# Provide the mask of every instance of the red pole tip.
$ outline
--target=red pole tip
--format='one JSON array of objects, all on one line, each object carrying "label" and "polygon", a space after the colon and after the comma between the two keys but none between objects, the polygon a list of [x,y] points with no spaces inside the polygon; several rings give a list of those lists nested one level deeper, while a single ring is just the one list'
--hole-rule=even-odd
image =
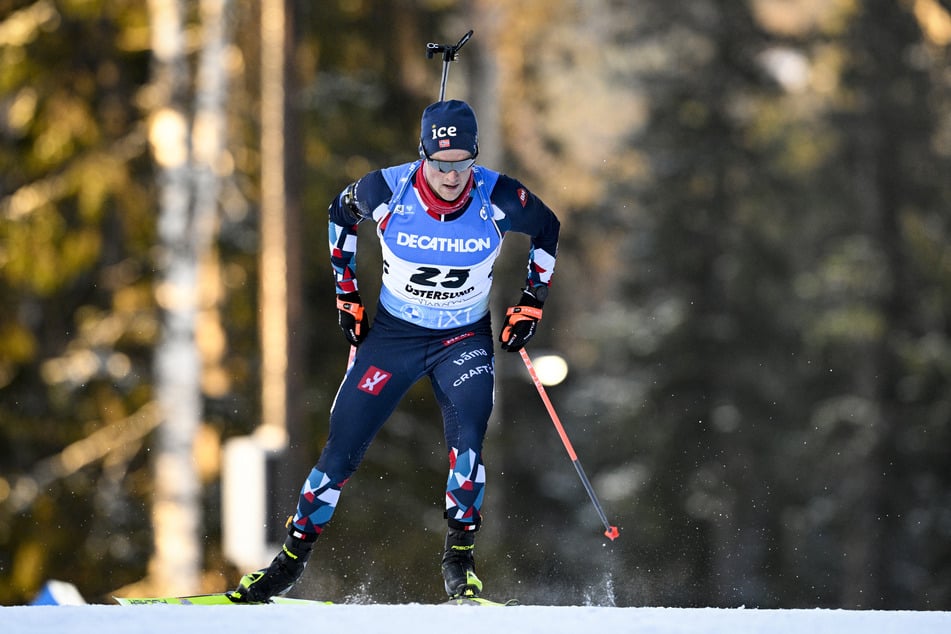
[{"label": "red pole tip", "polygon": [[606,537],[613,541],[619,537],[619,529],[615,526],[610,526],[610,528],[604,532]]}]

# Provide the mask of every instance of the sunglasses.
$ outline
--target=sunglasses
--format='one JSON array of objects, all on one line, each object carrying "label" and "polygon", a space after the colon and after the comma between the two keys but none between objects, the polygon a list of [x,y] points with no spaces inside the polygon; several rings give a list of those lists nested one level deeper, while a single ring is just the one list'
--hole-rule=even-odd
[{"label": "sunglasses", "polygon": [[460,172],[464,171],[473,166],[476,161],[476,157],[474,156],[466,159],[454,161],[437,160],[433,159],[426,155],[425,157],[427,161],[438,169],[441,173],[448,173],[453,171]]}]

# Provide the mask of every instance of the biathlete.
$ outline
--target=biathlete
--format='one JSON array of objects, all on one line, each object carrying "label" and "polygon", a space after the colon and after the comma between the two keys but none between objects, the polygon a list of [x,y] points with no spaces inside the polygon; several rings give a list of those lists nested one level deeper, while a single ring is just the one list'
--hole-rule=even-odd
[{"label": "biathlete", "polygon": [[[479,595],[484,585],[476,574],[473,552],[476,533],[480,527],[486,480],[482,454],[483,443],[494,399],[494,351],[489,306],[493,267],[505,236],[510,230],[531,236],[526,284],[516,305],[508,309],[499,336],[503,351],[519,351],[535,334],[552,279],[560,227],[554,212],[517,180],[478,165],[478,124],[474,113],[467,103],[452,99],[431,104],[422,114],[418,161],[372,171],[344,189],[329,206],[330,257],[335,276],[339,325],[357,352],[331,407],[328,440],[301,490],[295,514],[288,521],[289,534],[281,550],[268,567],[245,575],[229,596],[235,602],[260,602],[288,591],[302,574],[316,541],[333,516],[343,487],[360,463],[371,441],[414,382],[428,376],[442,413],[449,468],[445,497],[448,528],[441,565],[445,589],[451,598]],[[372,327],[358,288],[355,265],[358,225],[373,220],[382,248],[382,286]]]}]

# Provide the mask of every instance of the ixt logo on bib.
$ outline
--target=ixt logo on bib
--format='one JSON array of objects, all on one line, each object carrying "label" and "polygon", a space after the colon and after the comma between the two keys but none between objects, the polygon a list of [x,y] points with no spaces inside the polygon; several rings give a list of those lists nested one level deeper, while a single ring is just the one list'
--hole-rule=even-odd
[{"label": "ixt logo on bib", "polygon": [[392,374],[371,365],[359,382],[358,389],[375,396],[379,394],[389,379],[391,378]]}]

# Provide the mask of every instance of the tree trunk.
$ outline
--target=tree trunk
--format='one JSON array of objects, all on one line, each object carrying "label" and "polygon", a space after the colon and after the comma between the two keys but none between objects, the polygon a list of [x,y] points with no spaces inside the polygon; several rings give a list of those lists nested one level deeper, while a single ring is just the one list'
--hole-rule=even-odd
[{"label": "tree trunk", "polygon": [[200,264],[215,232],[218,191],[218,170],[223,149],[224,111],[226,76],[224,15],[228,0],[202,0],[201,9],[203,24],[203,47],[199,63],[194,124],[190,126],[188,108],[189,74],[184,37],[184,9],[180,0],[150,0],[155,96],[149,134],[158,173],[160,196],[156,300],[162,315],[162,335],[154,359],[156,397],[163,422],[158,426],[154,459],[155,486],[153,496],[154,553],[149,570],[154,590],[163,593],[190,593],[199,591],[202,558],[200,538],[201,494],[192,449],[202,416],[201,362],[196,335],[196,323],[200,307]]},{"label": "tree trunk", "polygon": [[297,501],[299,486],[314,461],[307,430],[303,423],[302,400],[296,397],[303,391],[304,324],[302,295],[300,194],[301,168],[305,163],[295,109],[288,96],[294,94],[295,84],[289,65],[294,45],[294,3],[287,0],[266,0],[261,3],[261,209],[260,230],[261,242],[259,287],[261,354],[261,424],[256,433],[267,446],[284,452],[266,494],[279,515],[270,514],[262,520],[269,525],[268,538],[279,543],[284,538],[283,516]]}]

